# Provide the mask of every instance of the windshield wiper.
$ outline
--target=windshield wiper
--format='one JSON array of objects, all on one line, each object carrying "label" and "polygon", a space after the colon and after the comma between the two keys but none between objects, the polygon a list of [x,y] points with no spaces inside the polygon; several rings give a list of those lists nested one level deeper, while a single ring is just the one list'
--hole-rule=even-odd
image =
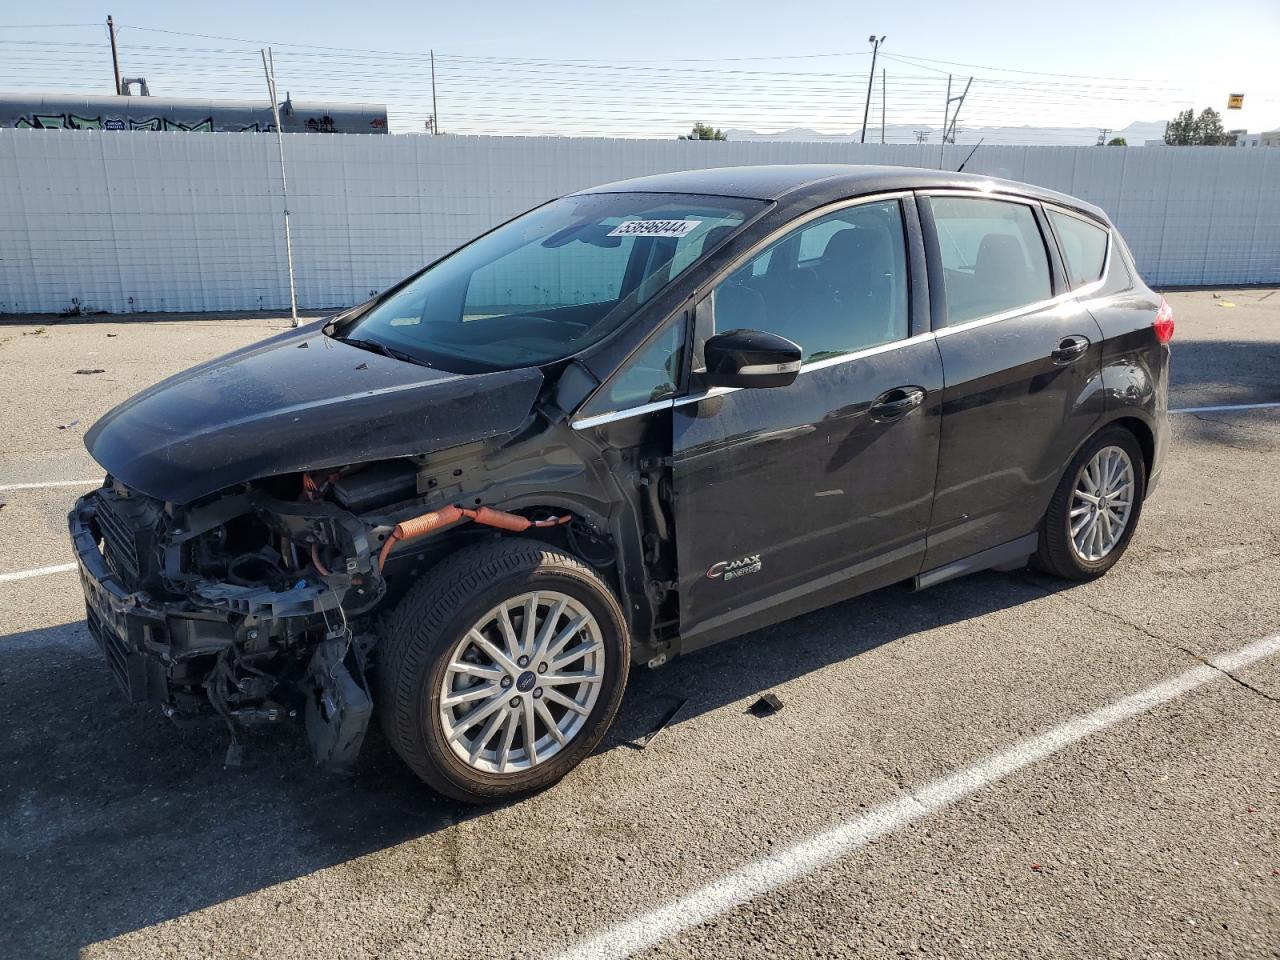
[{"label": "windshield wiper", "polygon": [[431,366],[431,364],[403,351],[398,350],[380,342],[367,339],[338,337],[337,340],[342,343],[381,354],[390,358],[423,366]]}]

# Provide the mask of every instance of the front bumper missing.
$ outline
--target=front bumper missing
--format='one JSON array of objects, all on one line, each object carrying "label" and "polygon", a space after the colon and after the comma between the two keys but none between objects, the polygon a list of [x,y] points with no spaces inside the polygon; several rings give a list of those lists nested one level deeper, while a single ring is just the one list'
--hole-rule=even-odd
[{"label": "front bumper missing", "polygon": [[[232,665],[260,657],[270,658],[292,643],[296,652],[311,657],[303,682],[306,698],[306,732],[317,762],[332,769],[349,770],[358,755],[373,707],[364,679],[363,653],[355,649],[343,615],[340,629],[329,627],[327,610],[336,609],[341,599],[331,587],[302,581],[284,594],[201,581],[202,592],[214,592],[225,609],[206,609],[198,600],[158,601],[143,591],[130,591],[100,548],[96,493],[79,499],[68,519],[85,599],[87,627],[103,652],[108,667],[130,702],[152,701],[165,705],[165,713],[195,713],[208,705],[225,720],[232,735],[226,763],[238,764],[241,753],[236,724],[279,718],[286,711],[266,701],[283,678],[250,667],[250,675],[232,673]],[[318,635],[326,638],[312,650],[306,645]],[[267,610],[276,616],[254,615]]]},{"label": "front bumper missing", "polygon": [[95,493],[79,499],[69,516],[69,526],[86,604],[86,619],[89,631],[102,650],[111,672],[131,702],[172,702],[179,688],[199,687],[204,672],[201,668],[236,639],[238,626],[231,613],[193,609],[183,603],[158,602],[142,591],[129,591],[101,552],[93,520]]}]

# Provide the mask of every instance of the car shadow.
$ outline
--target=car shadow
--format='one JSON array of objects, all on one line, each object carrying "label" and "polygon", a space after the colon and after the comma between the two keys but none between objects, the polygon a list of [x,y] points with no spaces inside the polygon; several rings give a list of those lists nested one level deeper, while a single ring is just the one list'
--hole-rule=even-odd
[{"label": "car shadow", "polygon": [[[0,859],[0,900],[7,918],[0,930],[0,956],[67,956],[86,946],[441,830],[491,811],[459,805],[435,796],[401,764],[377,729],[371,731],[354,777],[338,777],[312,767],[299,725],[286,724],[249,733],[244,767],[225,770],[226,730],[211,721],[176,727],[151,707],[126,705],[117,692],[82,622],[0,637],[0,683],[6,705],[0,732]],[[1043,597],[1062,585],[1030,574],[982,574],[916,594],[892,587],[678,659],[661,670],[633,669],[622,711],[600,751],[638,745],[679,706],[672,723],[679,724],[727,704],[743,702],[743,723],[763,722],[745,712],[757,693],[915,633],[953,624]]]},{"label": "car shadow", "polygon": [[[1280,402],[1280,341],[1200,340],[1178,341],[1175,337],[1171,363],[1171,392],[1169,407],[1174,409],[1212,406]],[[1205,411],[1175,415],[1177,435],[1197,442],[1240,450],[1269,451],[1274,449],[1275,441],[1272,432],[1254,429],[1260,421],[1274,421],[1276,410],[1250,411]]]},{"label": "car shadow", "polygon": [[1179,340],[1175,335],[1171,355],[1171,394],[1169,404],[1171,409],[1195,406],[1280,402],[1280,339],[1269,341],[1223,339],[1207,340]]}]

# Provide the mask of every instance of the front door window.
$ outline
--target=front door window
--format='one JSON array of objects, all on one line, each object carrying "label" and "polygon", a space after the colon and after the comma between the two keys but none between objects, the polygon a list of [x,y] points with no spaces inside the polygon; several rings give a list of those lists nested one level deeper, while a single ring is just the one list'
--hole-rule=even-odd
[{"label": "front door window", "polygon": [[801,345],[805,363],[836,357],[908,337],[908,285],[905,238],[898,200],[865,203],[816,219],[769,246],[723,281],[714,293],[715,330],[750,329],[775,333]]}]

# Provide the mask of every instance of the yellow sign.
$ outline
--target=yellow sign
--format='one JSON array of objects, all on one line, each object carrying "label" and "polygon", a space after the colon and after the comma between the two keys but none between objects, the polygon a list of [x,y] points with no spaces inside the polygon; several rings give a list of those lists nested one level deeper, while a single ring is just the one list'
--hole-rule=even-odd
[{"label": "yellow sign", "polygon": [[1243,106],[1244,98],[1244,94],[1229,94],[1227,109],[1241,109]]}]

